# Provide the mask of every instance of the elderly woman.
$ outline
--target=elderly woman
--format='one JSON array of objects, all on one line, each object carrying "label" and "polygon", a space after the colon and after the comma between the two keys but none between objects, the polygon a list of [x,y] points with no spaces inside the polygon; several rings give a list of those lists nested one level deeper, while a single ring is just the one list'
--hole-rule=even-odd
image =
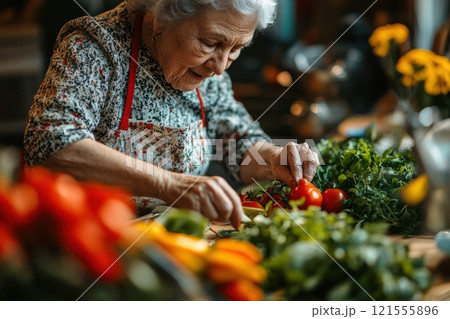
[{"label": "elderly woman", "polygon": [[230,80],[225,71],[245,47],[250,44],[256,30],[264,29],[272,22],[276,4],[270,0],[127,0],[110,11],[93,18],[87,16],[67,23],[59,34],[49,68],[30,109],[25,136],[25,158],[27,165],[41,165],[51,169],[68,173],[80,180],[93,180],[125,187],[133,193],[139,207],[153,207],[162,203],[196,210],[212,220],[229,221],[236,227],[245,218],[238,195],[222,177],[203,176],[211,158],[211,140],[216,141],[216,154],[223,154],[223,160],[232,176],[245,183],[276,178],[286,181],[292,185],[302,177],[311,180],[317,167],[317,155],[305,146],[292,143],[283,148],[272,145],[268,137],[252,119],[243,106],[234,99]]}]

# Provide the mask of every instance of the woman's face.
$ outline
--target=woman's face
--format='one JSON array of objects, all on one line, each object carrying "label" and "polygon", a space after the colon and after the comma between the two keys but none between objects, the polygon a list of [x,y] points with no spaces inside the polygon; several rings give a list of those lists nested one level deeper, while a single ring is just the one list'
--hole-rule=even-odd
[{"label": "woman's face", "polygon": [[[212,10],[208,10],[198,15],[175,25],[164,26],[159,28],[148,15],[144,18],[143,33],[144,42],[152,55],[162,68],[166,80],[177,90],[188,91],[195,89],[209,76],[222,74],[240,54],[241,49],[250,44],[257,24],[256,16],[246,16],[234,11],[229,12]],[[155,41],[152,40],[153,30],[162,33]]]}]

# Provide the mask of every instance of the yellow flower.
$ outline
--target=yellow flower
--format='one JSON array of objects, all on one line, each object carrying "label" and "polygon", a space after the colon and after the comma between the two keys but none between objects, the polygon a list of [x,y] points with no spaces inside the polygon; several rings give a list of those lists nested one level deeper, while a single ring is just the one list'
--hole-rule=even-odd
[{"label": "yellow flower", "polygon": [[369,39],[369,43],[373,48],[375,54],[379,56],[384,57],[388,54],[390,46],[390,40],[392,40],[399,45],[405,43],[409,36],[409,31],[407,27],[402,24],[397,23],[395,24],[389,24],[376,28]]},{"label": "yellow flower", "polygon": [[424,81],[430,76],[430,72],[432,72],[432,62],[436,55],[432,52],[427,50],[419,49],[413,49],[401,57],[398,61],[396,67],[397,71],[403,75],[402,82],[406,87],[410,87],[415,85],[420,82]]},{"label": "yellow flower", "polygon": [[444,56],[436,55],[431,62],[430,67],[430,71],[425,81],[424,87],[426,92],[431,95],[437,95],[441,94],[446,95],[450,90],[450,62],[448,58]]},{"label": "yellow flower", "polygon": [[414,49],[405,54],[397,60],[397,50],[401,44],[408,40],[409,32],[407,27],[401,24],[384,25],[376,29],[368,40],[373,49],[375,54],[386,59],[387,72],[393,84],[393,88],[398,95],[402,98],[406,98],[412,105],[414,109],[418,110],[431,105],[435,105],[442,109],[444,113],[448,115],[450,111],[450,61],[448,57],[438,55],[429,50],[419,49]]},{"label": "yellow flower", "polygon": [[431,51],[420,49],[414,49],[409,52],[400,58],[396,66],[397,71],[403,75],[402,82],[406,87],[411,87],[416,85],[421,82],[424,82],[424,88],[426,93],[432,95],[447,94],[450,90],[450,63],[448,57],[437,55]]}]

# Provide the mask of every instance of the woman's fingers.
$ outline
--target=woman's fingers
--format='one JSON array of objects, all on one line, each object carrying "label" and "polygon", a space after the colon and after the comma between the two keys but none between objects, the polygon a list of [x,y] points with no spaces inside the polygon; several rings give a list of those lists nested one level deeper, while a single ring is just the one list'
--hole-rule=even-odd
[{"label": "woman's fingers", "polygon": [[272,169],[274,177],[282,180],[292,187],[302,178],[304,178],[310,181],[312,180],[319,164],[318,155],[309,148],[308,144],[304,143],[302,144],[298,144],[290,142],[279,152],[272,155],[271,160]]},{"label": "woman's fingers", "polygon": [[[207,177],[205,182],[204,182],[207,188],[205,189],[204,194],[205,200],[211,201],[213,203],[217,218],[213,220],[223,222],[229,221],[233,211],[234,207],[233,201],[229,197],[229,195],[221,184],[218,177]],[[203,210],[201,208],[201,213]]]},{"label": "woman's fingers", "polygon": [[270,159],[272,170],[272,171],[274,178],[279,179],[286,183],[290,186],[292,187],[294,186],[296,182],[293,177],[289,167],[286,164],[282,165],[284,160],[287,164],[287,151],[284,147],[281,152],[272,154],[271,158]]},{"label": "woman's fingers", "polygon": [[[214,177],[204,177],[196,178],[189,186],[185,193],[175,206],[189,208],[198,211],[212,221],[219,221],[223,222],[230,221],[234,227],[238,227],[241,221],[245,221],[248,220],[243,211],[239,197],[232,187],[221,177],[216,176]],[[185,187],[192,180],[186,174]]]},{"label": "woman's fingers", "polygon": [[307,179],[310,183],[311,182],[314,176],[316,171],[319,164],[318,157],[318,155],[310,149],[307,143],[303,143],[299,145],[298,145],[300,157],[303,164],[303,178]]},{"label": "woman's fingers", "polygon": [[296,144],[296,143],[291,142],[286,145],[285,149],[287,150],[287,157],[290,170],[291,173],[296,183],[302,178],[303,178],[303,166],[302,168],[303,163],[301,155],[301,145]]},{"label": "woman's fingers", "polygon": [[212,221],[215,221],[219,219],[219,214],[216,208],[216,204],[218,204],[214,202],[213,196],[204,196],[206,192],[206,190],[201,190],[197,197],[195,198],[198,198],[198,207],[196,210],[206,217]]},{"label": "woman's fingers", "polygon": [[[306,179],[310,182],[311,182],[316,172],[319,165],[319,161],[317,153],[314,152],[310,150],[310,152],[307,160],[304,161],[303,170],[305,180]],[[310,160],[310,156],[309,158],[310,155],[312,157]]]},{"label": "woman's fingers", "polygon": [[228,196],[229,200],[231,201],[232,205],[231,215],[229,219],[233,227],[238,228],[241,222],[249,222],[250,220],[244,213],[239,196],[237,194],[234,190],[223,178],[219,177],[213,177],[217,179],[218,184],[222,186],[224,191]]}]

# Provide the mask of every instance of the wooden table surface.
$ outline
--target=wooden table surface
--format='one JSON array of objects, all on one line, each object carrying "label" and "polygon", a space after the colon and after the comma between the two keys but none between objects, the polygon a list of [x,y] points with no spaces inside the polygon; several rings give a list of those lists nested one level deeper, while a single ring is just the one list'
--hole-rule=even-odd
[{"label": "wooden table surface", "polygon": [[426,264],[433,276],[434,281],[430,289],[426,292],[422,298],[423,300],[432,301],[436,301],[445,300],[450,301],[450,255],[447,255],[437,248],[433,237],[413,237],[406,239],[399,237],[393,237],[394,240],[399,240],[409,245],[410,251],[410,257],[419,257],[424,256],[425,258]]}]

